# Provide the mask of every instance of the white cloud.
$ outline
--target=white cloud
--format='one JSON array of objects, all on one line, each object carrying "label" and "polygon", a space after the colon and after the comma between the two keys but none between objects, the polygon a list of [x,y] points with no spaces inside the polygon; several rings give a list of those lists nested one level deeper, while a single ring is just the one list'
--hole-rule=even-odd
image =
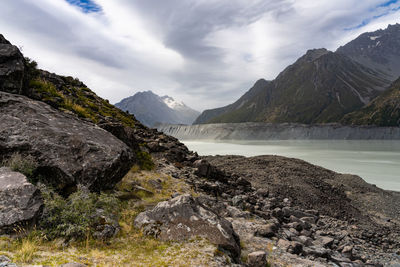
[{"label": "white cloud", "polygon": [[283,0],[279,1],[253,0],[195,0],[191,1],[171,0],[94,0],[103,10],[98,13],[86,13],[62,0],[3,0],[0,12],[0,32],[16,45],[23,46],[24,54],[38,61],[40,67],[60,74],[78,77],[101,96],[115,102],[140,90],[151,90],[161,95],[168,94],[198,109],[212,108],[230,103],[239,97],[259,78],[273,79],[285,67],[293,62],[308,49],[323,47],[333,50],[366,31],[372,31],[400,21],[399,17],[400,11],[389,11],[399,7],[400,3],[377,7],[386,1],[370,0],[320,0]]}]

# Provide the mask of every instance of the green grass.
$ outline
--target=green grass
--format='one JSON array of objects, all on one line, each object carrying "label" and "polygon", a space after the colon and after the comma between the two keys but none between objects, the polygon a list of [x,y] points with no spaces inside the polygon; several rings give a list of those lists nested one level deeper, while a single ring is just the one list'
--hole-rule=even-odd
[{"label": "green grass", "polygon": [[99,97],[88,88],[81,86],[79,80],[76,80],[71,77],[62,77],[66,83],[65,85],[58,89],[52,82],[36,77],[29,82],[29,86],[32,90],[33,98],[46,102],[58,109],[71,111],[79,117],[88,119],[94,123],[98,123],[99,121],[100,115],[104,117],[112,117],[124,125],[124,126],[134,128],[135,126],[135,120],[133,116],[122,111],[112,105],[106,100]]}]

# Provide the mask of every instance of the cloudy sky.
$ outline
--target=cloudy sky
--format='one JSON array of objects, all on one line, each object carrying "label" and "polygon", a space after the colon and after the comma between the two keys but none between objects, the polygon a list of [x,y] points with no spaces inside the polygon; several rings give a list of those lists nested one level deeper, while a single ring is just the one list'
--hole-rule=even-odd
[{"label": "cloudy sky", "polygon": [[232,102],[242,95],[258,78],[273,79],[281,71],[309,49],[324,47],[334,50],[364,32],[384,28],[389,24],[400,23],[400,0],[223,0],[2,0],[0,11],[0,32],[13,43],[21,48],[25,55],[36,60],[41,68],[64,75],[78,77],[99,95],[114,103],[139,91],[151,90],[160,95],[168,94],[199,110],[221,106]]}]

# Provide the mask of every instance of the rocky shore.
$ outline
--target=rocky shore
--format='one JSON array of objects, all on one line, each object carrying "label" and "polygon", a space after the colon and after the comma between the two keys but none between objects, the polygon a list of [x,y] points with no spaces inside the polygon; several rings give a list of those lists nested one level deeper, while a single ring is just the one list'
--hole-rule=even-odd
[{"label": "rocky shore", "polygon": [[396,140],[400,139],[400,127],[394,127],[357,126],[346,126],[338,124],[320,124],[310,125],[290,123],[275,124],[269,123],[263,123],[250,122],[246,123],[222,123],[214,124],[184,125],[159,125],[158,130],[182,140],[240,140],[310,140],[314,139],[325,140]]}]

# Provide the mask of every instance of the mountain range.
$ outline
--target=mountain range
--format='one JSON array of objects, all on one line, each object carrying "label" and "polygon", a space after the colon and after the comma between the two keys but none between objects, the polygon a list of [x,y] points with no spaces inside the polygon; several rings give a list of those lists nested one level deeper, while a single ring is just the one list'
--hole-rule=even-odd
[{"label": "mountain range", "polygon": [[[293,64],[284,69],[273,81],[258,80],[253,87],[234,103],[224,107],[204,111],[193,124],[212,123],[245,122],[269,122],[276,123],[293,122],[306,124],[340,122],[348,124],[366,124],[393,125],[393,121],[387,121],[387,117],[383,115],[379,119],[368,119],[371,114],[377,114],[376,109],[387,108],[382,105],[392,104],[392,110],[398,110],[398,101],[393,103],[392,94],[395,94],[396,90],[387,88],[396,88],[397,83],[392,84],[400,75],[400,24],[389,25],[387,29],[362,34],[354,40],[332,52],[323,48],[310,50]],[[379,114],[387,114],[381,110]]]},{"label": "mountain range", "polygon": [[145,91],[143,92],[139,92],[132,96],[124,99],[114,105],[115,106],[134,115],[141,122],[147,126],[152,127],[159,123],[178,124],[192,124],[195,119],[199,116],[200,112],[194,110],[187,106],[182,102],[176,100],[169,96],[159,96],[151,91]]}]

